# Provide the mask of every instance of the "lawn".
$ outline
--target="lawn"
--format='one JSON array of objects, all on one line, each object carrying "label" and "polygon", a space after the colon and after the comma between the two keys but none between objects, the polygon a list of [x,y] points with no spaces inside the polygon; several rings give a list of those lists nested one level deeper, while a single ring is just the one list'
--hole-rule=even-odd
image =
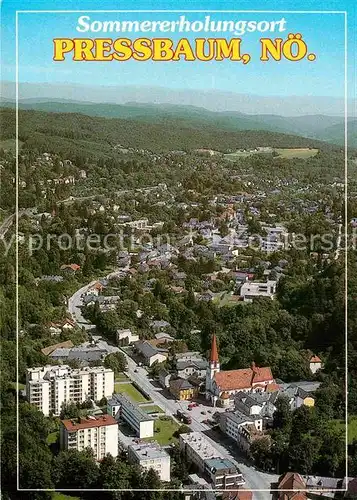
[{"label": "lawn", "polygon": [[129,380],[129,378],[126,374],[121,372],[122,373],[117,373],[115,376],[115,382],[119,382],[127,380]]},{"label": "lawn", "polygon": [[274,150],[279,154],[279,157],[286,158],[286,159],[299,158],[304,158],[302,159],[308,158],[314,156],[318,153],[318,149],[301,148],[297,148],[295,149],[278,149]]},{"label": "lawn", "polygon": [[[348,442],[350,443],[355,439],[357,439],[357,416],[350,416],[348,422]],[[340,431],[345,432],[345,421],[343,420],[332,420],[331,422],[331,426],[337,430],[342,430]]]},{"label": "lawn", "polygon": [[114,385],[115,391],[116,392],[120,393],[124,393],[134,402],[139,403],[146,402],[148,401],[143,394],[136,389],[133,384],[129,383],[118,383]]},{"label": "lawn", "polygon": [[161,445],[166,445],[177,442],[177,438],[173,437],[174,432],[179,428],[179,424],[176,423],[173,419],[167,420],[163,420],[160,418],[157,420],[155,420],[154,427],[154,437],[145,439],[150,440],[154,439]]},{"label": "lawn", "polygon": [[13,388],[19,390],[24,390],[25,388],[25,384],[19,383],[16,385],[16,382],[12,382],[10,383]]},{"label": "lawn", "polygon": [[159,406],[155,405],[150,405],[146,406],[141,406],[141,407],[145,412],[149,414],[154,413],[164,413],[164,411]]},{"label": "lawn", "polygon": [[46,441],[48,445],[50,445],[56,442],[57,440],[58,435],[59,437],[59,432],[57,431],[50,433],[47,437]]},{"label": "lawn", "polygon": [[58,492],[54,492],[52,495],[52,500],[80,500],[79,497],[75,497],[63,494]]}]

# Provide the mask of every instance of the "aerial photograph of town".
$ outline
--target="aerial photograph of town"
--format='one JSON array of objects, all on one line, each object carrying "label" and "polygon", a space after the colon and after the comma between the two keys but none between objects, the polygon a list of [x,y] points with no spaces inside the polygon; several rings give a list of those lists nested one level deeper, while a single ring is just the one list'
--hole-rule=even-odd
[{"label": "aerial photograph of town", "polygon": [[347,45],[352,51],[356,12],[349,12],[349,36],[345,30],[350,1],[226,1],[166,3],[97,1],[5,0],[1,14],[3,28],[0,124],[0,167],[1,489],[4,500],[280,500],[357,499],[357,135],[353,75],[357,58],[345,59]]}]

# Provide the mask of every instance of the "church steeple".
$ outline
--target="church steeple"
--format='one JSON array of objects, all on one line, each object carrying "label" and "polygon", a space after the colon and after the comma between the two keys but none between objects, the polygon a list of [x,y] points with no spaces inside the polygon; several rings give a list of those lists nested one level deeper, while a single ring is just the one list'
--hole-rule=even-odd
[{"label": "church steeple", "polygon": [[216,401],[217,397],[215,395],[214,378],[216,373],[220,372],[220,368],[218,352],[216,335],[213,334],[212,339],[210,356],[209,361],[209,365],[206,371],[206,399],[211,399],[214,405]]},{"label": "church steeple", "polygon": [[218,353],[216,336],[215,333],[212,338],[211,350],[210,359],[211,364],[219,364],[219,360]]}]

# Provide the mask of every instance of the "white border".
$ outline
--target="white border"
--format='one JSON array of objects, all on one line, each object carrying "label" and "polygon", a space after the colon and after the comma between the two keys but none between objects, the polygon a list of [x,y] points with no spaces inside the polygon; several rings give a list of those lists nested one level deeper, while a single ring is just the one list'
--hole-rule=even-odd
[{"label": "white border", "polygon": [[[19,96],[19,61],[18,38],[19,31],[18,20],[18,14],[45,13],[105,13],[270,13],[293,14],[344,14],[344,43],[345,47],[344,70],[344,127],[345,167],[344,171],[345,177],[345,187],[344,191],[345,203],[345,267],[344,271],[345,283],[345,387],[346,391],[345,410],[345,479],[345,489],[314,490],[312,491],[344,492],[348,491],[348,351],[347,347],[348,333],[348,317],[347,313],[348,301],[348,222],[347,218],[348,178],[348,169],[347,148],[348,144],[347,129],[348,109],[347,92],[348,88],[347,69],[348,56],[347,51],[347,11],[297,11],[275,10],[16,10],[15,33],[16,67],[16,220],[16,263],[15,267],[16,271],[16,382],[18,387],[19,373],[19,309],[18,276],[19,265],[18,252],[18,227],[19,219],[18,214],[19,188],[18,184],[19,150],[18,144],[19,110],[18,104]],[[133,491],[137,492],[150,491],[159,491],[166,492],[175,491],[183,493],[192,492],[202,492],[202,489],[159,489],[155,490],[133,489],[87,489],[83,490],[73,489],[21,489],[19,483],[19,391],[17,391],[17,414],[16,418],[17,430],[17,491],[37,491],[56,492],[91,491],[95,492],[104,491]],[[239,489],[239,491],[264,492],[278,492],[278,489]],[[212,489],[211,492],[227,492],[227,490]],[[295,490],[297,492],[308,492],[312,490]]]}]

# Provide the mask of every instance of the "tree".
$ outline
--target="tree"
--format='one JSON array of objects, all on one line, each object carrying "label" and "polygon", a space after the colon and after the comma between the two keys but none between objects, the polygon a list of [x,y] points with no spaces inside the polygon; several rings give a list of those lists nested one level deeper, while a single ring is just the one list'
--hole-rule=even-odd
[{"label": "tree", "polygon": [[290,408],[289,401],[288,397],[284,396],[279,396],[275,404],[276,410],[273,416],[273,428],[280,430],[288,434],[290,433],[292,422],[292,414]]},{"label": "tree", "polygon": [[80,451],[74,450],[62,451],[54,460],[54,468],[53,475],[56,487],[61,488],[86,489],[98,487],[99,477],[99,470],[92,452],[89,448],[88,450]]},{"label": "tree", "polygon": [[107,368],[111,369],[117,374],[126,370],[127,368],[127,360],[125,356],[122,352],[115,352],[117,353],[112,353],[107,356],[106,357],[104,361],[104,366]]}]

